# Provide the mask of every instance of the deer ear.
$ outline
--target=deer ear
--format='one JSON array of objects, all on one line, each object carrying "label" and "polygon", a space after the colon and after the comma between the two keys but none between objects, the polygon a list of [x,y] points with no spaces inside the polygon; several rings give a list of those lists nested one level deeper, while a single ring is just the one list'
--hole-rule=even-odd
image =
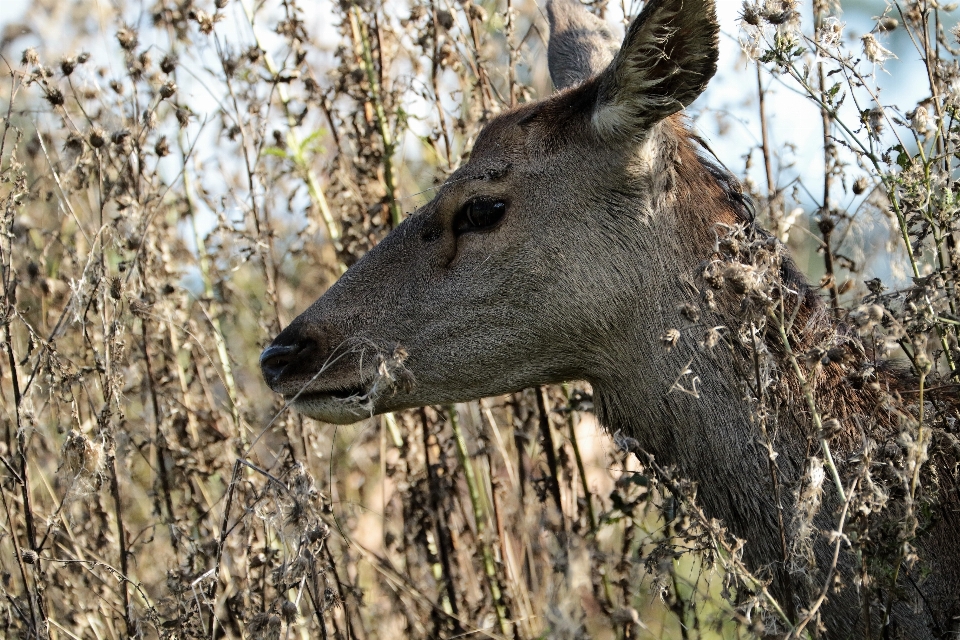
[{"label": "deer ear", "polygon": [[546,6],[550,27],[550,34],[548,46],[548,65],[555,88],[559,90],[579,84],[601,73],[613,59],[619,48],[619,42],[613,35],[605,22],[590,12],[577,0],[550,0]]},{"label": "deer ear", "polygon": [[650,0],[629,28],[623,44],[613,61],[597,80],[597,98],[592,117],[593,124],[603,138],[614,139],[637,134],[693,102],[705,88],[717,69],[719,28],[716,18],[715,0]]}]

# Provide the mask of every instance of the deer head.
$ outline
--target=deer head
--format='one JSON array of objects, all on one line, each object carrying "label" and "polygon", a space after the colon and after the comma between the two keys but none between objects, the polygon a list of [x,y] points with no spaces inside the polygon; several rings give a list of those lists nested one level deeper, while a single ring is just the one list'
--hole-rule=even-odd
[{"label": "deer head", "polygon": [[549,51],[550,71],[561,92],[498,116],[481,131],[469,160],[440,187],[435,198],[406,220],[285,329],[262,354],[260,362],[265,381],[303,413],[328,422],[349,423],[374,414],[430,404],[458,402],[571,379],[614,384],[627,360],[655,373],[664,314],[674,314],[673,298],[687,297],[682,276],[705,256],[689,243],[709,244],[707,231],[689,230],[678,215],[685,197],[674,192],[685,153],[690,154],[685,128],[672,116],[698,97],[716,70],[718,30],[713,0],[651,0],[630,27],[618,50],[605,27],[574,0],[555,0],[547,5],[552,29]]}]

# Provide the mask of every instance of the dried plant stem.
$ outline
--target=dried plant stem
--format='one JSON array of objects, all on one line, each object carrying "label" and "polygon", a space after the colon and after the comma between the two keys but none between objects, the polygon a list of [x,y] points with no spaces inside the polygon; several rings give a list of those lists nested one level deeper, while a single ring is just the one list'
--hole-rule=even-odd
[{"label": "dried plant stem", "polygon": [[475,75],[480,86],[480,94],[482,107],[484,114],[489,114],[493,100],[491,92],[491,86],[486,68],[482,63],[480,59],[480,52],[482,48],[479,40],[478,27],[476,20],[472,12],[467,11],[467,23],[472,45],[471,49],[472,57],[468,58],[471,68]]},{"label": "dried plant stem", "polygon": [[544,449],[547,459],[550,475],[546,480],[552,496],[560,515],[564,513],[559,481],[559,466],[551,430],[545,389],[539,386],[535,391],[539,417],[539,426]]},{"label": "dried plant stem", "polygon": [[[241,0],[241,5],[251,29],[256,45],[260,50],[267,70],[277,84],[277,92],[290,128],[288,134],[288,144],[294,151],[291,157],[299,173],[306,184],[311,201],[320,213],[330,241],[339,255],[342,250],[342,235],[339,224],[333,216],[318,178],[312,168],[303,143],[296,132],[296,115],[291,111],[290,98],[283,84],[279,83],[280,71],[268,50],[263,46],[253,10],[246,0]],[[337,264],[341,272],[347,269],[339,259]]]},{"label": "dried plant stem", "polygon": [[351,28],[355,38],[360,44],[363,64],[370,90],[371,99],[373,104],[377,127],[383,142],[383,154],[384,184],[386,188],[392,226],[396,227],[402,220],[402,215],[397,197],[397,187],[393,159],[395,145],[382,100],[381,89],[373,58],[368,29],[363,21],[359,6],[351,5],[350,18]]},{"label": "dried plant stem", "polygon": [[774,235],[782,240],[786,238],[788,229],[783,227],[784,223],[784,211],[782,206],[782,197],[777,187],[772,165],[774,152],[770,143],[766,101],[767,91],[763,84],[760,64],[755,64],[758,100],[758,113],[760,124],[761,146],[767,190],[766,199],[770,228]]},{"label": "dried plant stem", "polygon": [[[767,184],[767,195],[768,201],[772,201],[776,194],[776,183],[773,175],[772,162],[772,150],[769,139],[768,124],[768,119],[766,113],[766,90],[763,86],[760,64],[756,65],[756,72],[758,96],[758,105],[761,133],[761,150],[763,155],[765,176]],[[772,220],[773,225],[776,229],[779,224],[780,220]]]},{"label": "dried plant stem", "polygon": [[[129,575],[128,562],[128,548],[127,537],[123,521],[123,511],[120,493],[115,455],[111,453],[109,457],[110,479],[110,486],[111,494],[114,504],[119,546],[119,561],[120,573],[125,577]],[[135,637],[137,633],[136,624],[132,616],[128,586],[128,580],[122,580],[120,585],[123,608],[123,615],[128,637]]]},{"label": "dried plant stem", "polygon": [[[12,533],[16,531],[15,524],[6,497],[6,491],[4,487],[0,486],[0,498],[2,500],[8,524],[8,529],[11,533],[10,537],[14,548],[15,558],[23,584],[25,594],[28,594],[27,601],[29,608],[30,620],[28,621],[30,628],[36,630],[38,627],[37,612],[34,598],[29,596],[30,592],[30,584],[24,564],[22,549],[18,537]],[[41,617],[42,622],[45,617]],[[38,632],[35,636],[39,637]]]},{"label": "dried plant stem", "polygon": [[497,573],[496,564],[487,534],[487,516],[482,500],[481,491],[458,419],[455,406],[448,406],[448,413],[456,444],[458,459],[463,470],[469,494],[477,531],[477,543],[481,548],[484,571],[493,602],[500,630],[506,636],[510,635],[510,624]]},{"label": "dried plant stem", "polygon": [[[17,428],[17,456],[19,460],[19,476],[23,506],[24,523],[28,550],[37,552],[36,527],[34,520],[29,478],[26,434],[26,430],[22,422],[22,398],[19,386],[16,360],[13,350],[9,318],[4,324],[5,346],[11,378],[14,400],[14,417]],[[37,609],[35,613],[31,599],[30,611],[33,628],[38,629],[46,626],[47,612],[42,588],[43,576],[42,566],[38,557],[34,574],[36,584],[35,594]],[[8,319],[11,306],[9,302],[9,288],[4,288],[8,298],[5,302]],[[15,537],[15,529],[11,523],[10,534]],[[5,271],[10,272],[9,267],[5,265]]]},{"label": "dried plant stem", "polygon": [[908,462],[912,467],[909,486],[909,497],[906,503],[908,514],[907,518],[902,521],[909,530],[905,532],[903,543],[899,545],[899,557],[894,567],[890,582],[881,630],[881,634],[886,634],[890,623],[892,619],[891,614],[893,601],[901,568],[905,557],[907,544],[914,538],[917,526],[916,505],[916,491],[919,484],[920,470],[924,461],[923,457],[926,449],[924,441],[926,437],[924,426],[924,397],[926,377],[926,371],[922,368],[917,367],[919,371],[918,420],[917,440],[908,450]]},{"label": "dried plant stem", "polygon": [[402,451],[405,449],[405,445],[401,431],[397,422],[395,414],[391,413],[383,414],[383,423],[385,424],[387,432],[390,436],[391,441],[394,446]]},{"label": "dried plant stem", "polygon": [[195,446],[200,442],[199,427],[195,409],[194,409],[192,396],[189,392],[189,386],[186,369],[180,360],[180,353],[181,345],[178,334],[182,328],[176,326],[170,316],[161,321],[167,326],[173,365],[176,371],[182,397],[182,401],[187,420],[188,435],[191,445]]},{"label": "dried plant stem", "polygon": [[[760,368],[759,355],[759,347],[756,340],[757,330],[755,324],[751,323],[751,338],[753,345],[752,355],[753,371],[756,387],[757,402],[761,408],[756,416],[760,425],[762,441],[766,451],[770,476],[777,507],[778,528],[783,562],[785,567],[789,559],[789,553],[778,469],[776,461],[779,454],[774,450],[772,440],[767,429],[767,400],[765,396],[765,387]],[[796,604],[794,598],[793,581],[785,570],[785,583],[787,591],[786,598],[787,612],[791,621],[796,619]]]},{"label": "dried plant stem", "polygon": [[[574,410],[568,412],[567,424],[569,431],[569,437],[575,460],[587,510],[588,520],[591,533],[595,533],[598,525],[596,516],[593,505],[593,496],[588,484],[582,456],[580,450],[576,432],[576,418]],[[564,394],[569,401],[570,394],[568,385],[563,385]]]},{"label": "dried plant stem", "polygon": [[924,427],[925,412],[924,399],[926,376],[926,371],[921,369],[919,373],[918,411],[917,426],[918,429],[916,445],[912,450],[910,462],[913,466],[910,484],[910,506],[915,505],[916,493],[919,482],[920,470],[924,461],[923,456],[925,449],[925,442],[926,435]]},{"label": "dried plant stem", "polygon": [[[826,600],[833,583],[832,579],[838,564],[840,549],[846,538],[843,533],[849,506],[850,500],[845,498],[836,531],[834,533],[835,539],[834,550],[831,564],[824,579],[822,588],[817,598],[809,608],[806,614],[790,632],[785,636],[785,640],[789,640],[800,637],[806,627],[814,618],[817,612]],[[851,497],[854,495],[859,479],[854,479],[848,492]]]},{"label": "dried plant stem", "polygon": [[[211,261],[207,252],[204,239],[197,225],[197,211],[193,195],[194,191],[190,182],[189,172],[185,170],[183,175],[184,181],[184,191],[188,205],[192,231],[199,259],[199,265],[204,288],[204,296],[208,301],[209,306],[208,319],[213,330],[212,334],[223,374],[223,381],[228,396],[235,435],[239,440],[240,450],[246,450],[248,446],[248,438],[240,414],[238,392],[220,318],[222,311],[216,299],[211,272]],[[186,164],[186,156],[183,163]]]},{"label": "dried plant stem", "polygon": [[[598,522],[593,503],[593,495],[589,488],[583,460],[576,432],[576,416],[574,410],[569,410],[567,420],[569,432],[569,438],[574,457],[587,510],[588,521],[591,534],[596,534],[598,530]],[[602,573],[601,578],[604,598],[608,607],[612,607],[614,602],[612,588],[607,573]],[[563,392],[569,403],[570,393],[568,385],[562,385]]]},{"label": "dried plant stem", "polygon": [[[355,599],[348,599],[344,589],[345,584],[341,579],[334,556],[329,544],[325,544],[324,549],[325,555],[328,561],[328,566],[333,575],[340,601],[344,604],[344,621],[347,633],[347,637],[359,640],[365,639],[366,633],[362,625],[355,625],[353,618],[359,615],[356,604]],[[340,630],[335,617],[333,617],[336,637],[342,637]],[[349,562],[350,555],[344,554]]]},{"label": "dried plant stem", "polygon": [[210,640],[216,640],[216,632],[218,620],[216,613],[217,599],[217,594],[220,578],[220,571],[225,543],[228,534],[229,517],[235,489],[240,479],[241,460],[235,460],[232,476],[228,485],[223,510],[217,547],[217,555],[212,577],[212,585],[208,596],[210,609],[209,628]]},{"label": "dried plant stem", "polygon": [[515,491],[519,490],[519,480],[517,472],[511,459],[504,439],[499,426],[491,411],[487,400],[482,399],[478,401],[483,418],[484,417],[492,432],[506,472],[512,487]]},{"label": "dried plant stem", "polygon": [[514,108],[517,104],[516,95],[516,50],[513,43],[515,26],[514,19],[514,9],[512,0],[506,0],[504,33],[508,58],[507,63],[508,85],[508,103],[510,108]]},{"label": "dried plant stem", "polygon": [[[838,287],[835,273],[832,240],[832,233],[835,225],[832,208],[831,193],[833,182],[833,167],[835,162],[833,144],[831,137],[833,114],[826,106],[826,81],[822,58],[817,58],[817,78],[820,95],[820,109],[824,163],[823,170],[823,188],[820,215],[819,228],[823,241],[823,255],[825,271],[825,280],[834,314],[840,309]],[[821,0],[813,0],[814,32],[819,33],[823,26],[824,10]]]},{"label": "dried plant stem", "polygon": [[847,497],[840,478],[838,470],[834,462],[829,445],[825,437],[821,417],[817,408],[813,390],[802,370],[789,342],[783,318],[779,318],[771,313],[771,319],[777,327],[785,354],[801,387],[824,457],[826,465],[830,472],[841,500],[846,503]]},{"label": "dried plant stem", "polygon": [[454,166],[453,150],[449,131],[446,113],[441,102],[438,78],[442,70],[440,62],[439,34],[440,26],[438,20],[436,2],[431,0],[430,7],[433,32],[431,59],[431,85],[435,108],[437,112],[438,122],[438,127],[444,142],[445,161],[448,169],[452,170]]},{"label": "dried plant stem", "polygon": [[[155,423],[154,444],[157,468],[168,518],[168,525],[171,527],[175,526],[176,516],[172,501],[172,489],[167,469],[166,456],[167,450],[162,430],[162,423],[161,410],[152,369],[148,346],[151,342],[148,333],[148,320],[144,317],[141,321],[141,332],[143,339],[141,346],[144,357],[146,380],[153,410]],[[175,551],[177,547],[176,536],[170,535],[170,541]],[[158,495],[157,511],[162,514],[159,505],[159,497]]]},{"label": "dried plant stem", "polygon": [[449,569],[449,562],[442,557],[443,552],[432,531],[426,531],[428,551],[434,556],[440,558],[439,560],[431,563],[431,573],[438,584],[442,585],[443,589],[440,594],[441,604],[442,610],[450,616],[457,616],[455,600],[456,594],[453,590],[452,578],[445,578],[450,572],[444,570],[445,563]]}]

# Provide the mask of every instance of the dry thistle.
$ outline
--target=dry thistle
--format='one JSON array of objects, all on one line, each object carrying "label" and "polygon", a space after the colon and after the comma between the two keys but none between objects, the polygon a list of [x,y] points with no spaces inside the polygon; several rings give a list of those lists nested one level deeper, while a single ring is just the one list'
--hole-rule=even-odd
[{"label": "dry thistle", "polygon": [[51,88],[46,93],[45,97],[49,104],[54,107],[59,107],[63,106],[65,100],[63,92],[58,88]]},{"label": "dry thistle", "polygon": [[91,145],[95,149],[100,149],[106,142],[106,135],[104,131],[98,128],[93,128],[88,135],[88,139]]},{"label": "dry thistle", "polygon": [[885,61],[892,58],[896,59],[896,56],[890,51],[881,46],[873,34],[869,33],[861,37],[864,55],[872,63],[881,65]]},{"label": "dry thistle", "polygon": [[76,68],[77,64],[77,59],[74,57],[63,57],[60,62],[60,69],[64,76],[70,76]]},{"label": "dry thistle", "polygon": [[829,16],[823,21],[822,25],[817,34],[818,39],[823,47],[838,47],[842,41],[845,24],[837,18],[833,16]]},{"label": "dry thistle", "polygon": [[32,65],[34,66],[39,65],[39,57],[35,49],[31,47],[26,49],[22,52],[21,63],[25,65]]},{"label": "dry thistle", "polygon": [[661,341],[669,352],[678,342],[681,336],[680,331],[674,328],[670,328],[663,333],[660,338]]},{"label": "dry thistle", "polygon": [[137,47],[139,42],[137,32],[132,27],[125,26],[117,30],[116,38],[121,48],[131,53]]}]

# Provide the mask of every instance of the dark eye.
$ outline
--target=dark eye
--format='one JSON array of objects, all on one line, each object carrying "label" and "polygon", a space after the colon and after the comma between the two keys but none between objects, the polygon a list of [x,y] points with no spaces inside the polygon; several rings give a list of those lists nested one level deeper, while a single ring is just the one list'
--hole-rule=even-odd
[{"label": "dark eye", "polygon": [[466,203],[457,214],[454,223],[454,230],[458,235],[466,232],[486,230],[492,228],[504,217],[507,207],[505,201],[478,199]]}]

